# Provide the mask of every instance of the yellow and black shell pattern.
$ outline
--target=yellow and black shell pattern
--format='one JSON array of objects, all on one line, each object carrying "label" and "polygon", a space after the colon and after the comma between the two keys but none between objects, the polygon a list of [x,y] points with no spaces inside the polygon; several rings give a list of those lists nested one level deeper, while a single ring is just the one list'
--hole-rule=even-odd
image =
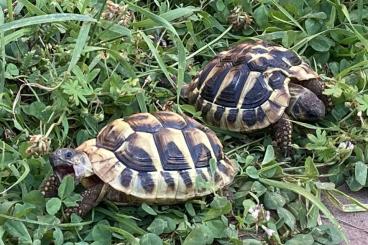
[{"label": "yellow and black shell pattern", "polygon": [[294,52],[283,47],[267,44],[262,41],[253,41],[240,44],[226,51],[220,53],[201,70],[198,75],[188,86],[187,98],[191,104],[195,104],[197,110],[201,111],[204,119],[210,124],[233,131],[250,131],[264,128],[276,122],[280,119],[289,103],[290,95],[288,86],[289,82],[302,82],[306,80],[319,78],[318,74]]},{"label": "yellow and black shell pattern", "polygon": [[[151,114],[147,113],[138,113],[124,119],[118,119],[111,122],[101,130],[96,139],[88,140],[76,149],[87,153],[92,164],[93,172],[103,181],[115,189],[127,195],[133,199],[137,199],[150,203],[168,204],[181,202],[192,198],[210,194],[211,190],[196,187],[197,179],[213,182],[216,189],[229,185],[232,181],[237,171],[236,166],[224,155],[222,145],[214,132],[189,117],[179,115],[173,112],[162,111]],[[210,159],[214,159],[217,166],[215,172],[210,170]]]}]

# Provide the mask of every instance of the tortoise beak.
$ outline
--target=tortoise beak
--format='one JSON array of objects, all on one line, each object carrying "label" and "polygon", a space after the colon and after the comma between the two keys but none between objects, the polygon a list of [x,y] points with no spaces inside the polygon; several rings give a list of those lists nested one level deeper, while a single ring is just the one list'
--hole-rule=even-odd
[{"label": "tortoise beak", "polygon": [[59,155],[55,153],[53,153],[49,156],[49,160],[52,166],[55,173],[58,177],[60,181],[67,175],[74,175],[74,170],[73,165],[61,159]]}]

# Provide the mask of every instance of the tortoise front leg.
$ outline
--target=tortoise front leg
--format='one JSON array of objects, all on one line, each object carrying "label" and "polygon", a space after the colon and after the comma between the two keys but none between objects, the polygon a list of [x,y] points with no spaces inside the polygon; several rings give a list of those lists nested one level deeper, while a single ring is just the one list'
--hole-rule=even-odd
[{"label": "tortoise front leg", "polygon": [[40,190],[43,196],[46,197],[55,197],[58,193],[58,188],[60,184],[60,181],[57,175],[53,174],[47,179],[45,181],[40,187]]},{"label": "tortoise front leg", "polygon": [[74,213],[82,217],[89,213],[91,209],[98,205],[104,195],[104,183],[99,183],[86,190],[81,193],[82,199],[78,204],[76,207],[67,208],[65,211],[65,220],[69,220],[72,213]]},{"label": "tortoise front leg", "polygon": [[331,97],[328,96],[323,94],[324,88],[325,90],[325,84],[320,80],[316,79],[312,79],[310,80],[304,81],[299,84],[310,90],[315,94],[316,94],[319,99],[322,100],[326,107],[326,110],[329,111],[331,110],[333,105]]},{"label": "tortoise front leg", "polygon": [[292,124],[288,119],[288,115],[284,114],[277,123],[273,125],[274,131],[274,139],[276,140],[277,146],[281,152],[285,157],[290,156],[291,152],[292,132],[293,129]]}]

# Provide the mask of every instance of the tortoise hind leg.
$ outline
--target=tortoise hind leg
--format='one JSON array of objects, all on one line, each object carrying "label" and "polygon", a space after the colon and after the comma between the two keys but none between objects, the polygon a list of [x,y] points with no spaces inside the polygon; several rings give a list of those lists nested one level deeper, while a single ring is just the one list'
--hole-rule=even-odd
[{"label": "tortoise hind leg", "polygon": [[65,216],[66,220],[69,220],[72,213],[74,213],[82,217],[89,213],[92,209],[93,208],[98,205],[105,193],[105,188],[104,188],[106,184],[102,183],[99,183],[86,190],[81,193],[82,199],[78,204],[76,207],[71,207],[66,209],[65,212]]},{"label": "tortoise hind leg", "polygon": [[324,88],[325,90],[325,85],[321,80],[315,79],[309,79],[311,80],[307,80],[300,83],[299,84],[306,88],[310,90],[315,94],[316,94],[319,99],[322,100],[325,105],[327,110],[329,111],[331,110],[333,105],[331,97],[327,96],[328,95],[323,94]]},{"label": "tortoise hind leg", "polygon": [[291,152],[291,145],[292,139],[291,141],[292,132],[292,128],[293,130],[292,123],[287,119],[289,119],[287,115],[285,113],[276,124],[274,124],[273,128],[275,133],[274,134],[274,139],[276,140],[277,146],[281,152],[285,157],[290,156]]}]

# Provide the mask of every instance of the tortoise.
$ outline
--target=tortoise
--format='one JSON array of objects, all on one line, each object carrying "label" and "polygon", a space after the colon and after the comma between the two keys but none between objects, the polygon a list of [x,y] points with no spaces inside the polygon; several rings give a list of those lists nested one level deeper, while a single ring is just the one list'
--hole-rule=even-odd
[{"label": "tortoise", "polygon": [[[87,189],[81,194],[82,199],[77,207],[65,209],[66,218],[73,213],[84,216],[104,198],[116,202],[134,204],[145,202],[151,204],[173,204],[183,202],[190,199],[207,195],[213,191],[227,186],[232,182],[237,170],[237,166],[224,155],[222,144],[213,131],[188,116],[182,115],[167,111],[161,111],[153,113],[140,113],[134,114],[124,119],[116,119],[102,128],[97,137],[86,141],[74,149],[68,148],[62,148],[55,151],[50,155],[50,162],[55,172],[40,187],[42,194],[46,197],[56,196],[61,179],[70,174]],[[197,178],[213,183],[215,187],[211,190],[196,185]],[[210,168],[211,160],[217,167]]]},{"label": "tortoise", "polygon": [[190,104],[195,105],[197,111],[201,111],[204,121],[211,125],[232,131],[241,132],[252,132],[272,126],[277,145],[285,156],[291,153],[291,145],[292,123],[288,120],[289,116],[297,121],[317,121],[324,117],[327,109],[331,106],[330,98],[323,94],[324,84],[317,73],[294,52],[283,47],[267,43],[263,41],[252,41],[242,43],[220,53],[201,70],[191,83],[184,85],[181,91],[181,97]]}]

